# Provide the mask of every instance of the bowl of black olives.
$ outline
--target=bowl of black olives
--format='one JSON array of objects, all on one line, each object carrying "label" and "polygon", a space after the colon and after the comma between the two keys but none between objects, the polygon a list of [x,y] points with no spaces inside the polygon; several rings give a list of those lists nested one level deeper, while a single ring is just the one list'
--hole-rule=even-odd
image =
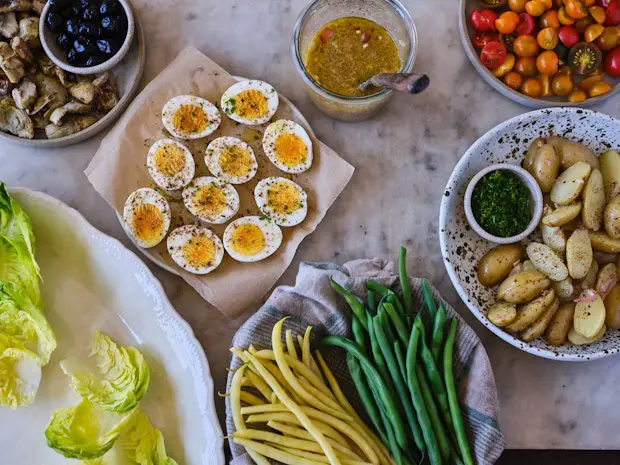
[{"label": "bowl of black olives", "polygon": [[43,9],[39,25],[41,42],[46,53],[55,64],[66,71],[78,74],[96,74],[109,70],[122,60],[130,48],[134,33],[135,25],[131,8],[126,0],[49,0]]}]

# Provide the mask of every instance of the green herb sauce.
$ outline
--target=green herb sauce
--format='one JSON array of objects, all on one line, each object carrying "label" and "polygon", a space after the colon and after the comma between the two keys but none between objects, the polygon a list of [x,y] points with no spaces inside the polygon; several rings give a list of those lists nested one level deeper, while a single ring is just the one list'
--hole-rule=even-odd
[{"label": "green herb sauce", "polygon": [[506,170],[497,170],[483,176],[475,186],[472,196],[472,209],[474,216],[482,228],[489,233],[498,237],[511,237],[519,234],[525,230],[531,220],[530,197],[529,190],[514,173]]}]

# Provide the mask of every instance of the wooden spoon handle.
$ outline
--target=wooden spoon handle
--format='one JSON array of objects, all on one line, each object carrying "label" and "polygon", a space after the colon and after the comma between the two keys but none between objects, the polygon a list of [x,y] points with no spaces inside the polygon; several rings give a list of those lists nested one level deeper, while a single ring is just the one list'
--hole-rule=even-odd
[{"label": "wooden spoon handle", "polygon": [[395,91],[404,92],[415,94],[419,93],[426,89],[430,83],[430,79],[426,74],[410,73],[382,73],[372,77],[369,81],[369,83],[379,87],[390,89]]}]

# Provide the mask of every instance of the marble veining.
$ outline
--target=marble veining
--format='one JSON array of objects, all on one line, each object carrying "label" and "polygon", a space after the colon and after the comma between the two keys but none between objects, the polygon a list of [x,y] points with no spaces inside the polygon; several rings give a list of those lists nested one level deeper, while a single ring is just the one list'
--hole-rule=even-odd
[{"label": "marble veining", "polygon": [[[314,233],[301,244],[294,262],[279,283],[292,283],[298,263],[305,260],[332,260],[340,263],[356,258],[377,256],[394,259],[398,245],[407,244],[412,258],[410,274],[428,277],[481,336],[494,368],[502,409],[502,423],[510,448],[620,448],[615,395],[620,379],[620,360],[616,357],[584,364],[568,364],[541,359],[521,352],[498,339],[475,320],[455,293],[442,263],[437,232],[440,199],[453,167],[472,142],[498,123],[528,110],[495,93],[479,76],[468,61],[460,45],[457,26],[458,4],[457,0],[404,0],[418,28],[420,46],[414,69],[431,75],[431,87],[419,96],[395,95],[380,115],[370,121],[352,124],[332,121],[313,107],[291,59],[290,40],[293,23],[306,0],[228,0],[133,0],[147,35],[147,66],[143,85],[155,76],[188,44],[196,47],[234,74],[267,80],[299,107],[312,125],[318,137],[358,168],[351,182]],[[0,179],[12,185],[25,186],[51,194],[80,211],[95,227],[133,247],[125,236],[112,209],[94,192],[82,172],[96,151],[100,137],[75,146],[48,151],[28,149],[0,141]],[[184,282],[149,263],[177,310],[192,325],[207,354],[217,390],[224,391],[229,340],[247,316],[231,322],[207,304]],[[615,99],[593,109],[620,117],[620,107]],[[216,399],[220,420],[224,420],[222,399]]]}]

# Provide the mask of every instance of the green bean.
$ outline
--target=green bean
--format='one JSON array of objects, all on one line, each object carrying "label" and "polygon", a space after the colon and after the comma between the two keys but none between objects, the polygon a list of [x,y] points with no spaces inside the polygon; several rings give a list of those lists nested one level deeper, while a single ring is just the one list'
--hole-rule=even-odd
[{"label": "green bean", "polygon": [[375,281],[371,280],[367,280],[366,285],[367,289],[371,290],[382,297],[387,294],[390,290],[388,287],[381,284]]},{"label": "green bean", "polygon": [[436,303],[433,297],[427,280],[422,281],[422,290],[427,309],[431,318],[431,321],[434,321],[437,310]]},{"label": "green bean", "polygon": [[444,348],[443,363],[444,378],[446,383],[450,410],[458,443],[462,458],[466,465],[473,465],[474,463],[471,452],[457,395],[453,369],[453,354],[458,321],[454,318],[450,323],[448,334]]},{"label": "green bean", "polygon": [[407,350],[406,370],[408,385],[412,400],[420,425],[427,448],[429,459],[432,465],[441,465],[443,460],[449,459],[449,448],[440,450],[440,444],[434,429],[422,395],[420,386],[416,377],[415,368],[420,334],[417,328],[413,327]]},{"label": "green bean", "polygon": [[367,289],[367,306],[368,310],[373,316],[376,314],[377,308],[376,295],[374,291],[369,289]]},{"label": "green bean", "polygon": [[388,302],[394,305],[394,306],[401,318],[405,318],[405,310],[403,305],[398,295],[394,291],[390,290],[386,297],[386,302]]},{"label": "green bean", "polygon": [[365,376],[362,371],[359,361],[351,354],[347,352],[346,360],[348,368],[356,390],[365,409],[378,435],[383,443],[388,443],[388,439],[382,423],[378,408],[366,382]]},{"label": "green bean", "polygon": [[371,345],[372,359],[374,360],[377,370],[380,374],[382,378],[388,385],[389,389],[393,392],[395,388],[389,373],[379,345],[377,341],[373,323],[372,322],[372,316],[368,313],[367,319],[369,331],[369,336]]},{"label": "green bean", "polygon": [[400,339],[406,347],[408,341],[408,332],[404,323],[400,316],[397,312],[392,304],[387,302],[382,305],[397,332]]},{"label": "green bean", "polygon": [[431,344],[431,350],[433,357],[438,365],[440,361],[441,349],[443,345],[444,334],[444,330],[447,314],[447,312],[443,303],[441,302],[434,321],[434,323]]},{"label": "green bean", "polygon": [[413,314],[413,299],[410,282],[407,274],[406,263],[406,255],[407,251],[405,247],[401,245],[399,253],[399,275],[403,299],[405,311],[406,314]]},{"label": "green bean", "polygon": [[368,354],[368,347],[367,343],[364,329],[359,319],[354,315],[352,315],[352,330],[354,338],[356,342],[360,347],[364,354]]},{"label": "green bean", "polygon": [[383,424],[386,431],[386,434],[388,439],[387,443],[394,458],[397,465],[404,465],[404,463],[401,449],[398,444],[396,440],[394,430],[384,410],[380,404],[379,409],[379,413]]},{"label": "green bean", "polygon": [[386,411],[388,418],[394,429],[394,433],[398,444],[404,448],[407,446],[407,438],[405,426],[402,420],[398,406],[394,398],[393,393],[387,386],[371,362],[361,351],[358,345],[354,342],[340,336],[328,336],[322,339],[322,344],[340,347],[353,354],[360,362],[368,378],[370,384],[374,385],[376,391]]},{"label": "green bean", "polygon": [[418,422],[404,381],[401,376],[395,357],[384,330],[384,326],[385,322],[381,314],[373,318],[374,329],[378,342],[395,385],[397,394],[400,399],[409,426],[412,432],[415,444],[422,453],[426,448]]},{"label": "green bean", "polygon": [[389,324],[389,318],[387,315],[386,309],[383,304],[379,309],[377,315],[381,315],[381,320],[386,322],[384,326],[384,329],[386,333],[386,335],[389,341],[393,341],[398,339],[393,329],[391,324]]},{"label": "green bean", "polygon": [[399,367],[402,378],[406,381],[407,379],[405,361],[405,357],[399,342],[398,341],[394,341],[393,345],[395,357]]},{"label": "green bean", "polygon": [[360,322],[364,327],[367,331],[367,324],[365,316],[365,311],[363,306],[352,293],[345,289],[336,282],[334,280],[330,280],[330,283],[333,289],[334,289],[343,296],[346,301],[351,309],[353,313],[360,321]]}]

